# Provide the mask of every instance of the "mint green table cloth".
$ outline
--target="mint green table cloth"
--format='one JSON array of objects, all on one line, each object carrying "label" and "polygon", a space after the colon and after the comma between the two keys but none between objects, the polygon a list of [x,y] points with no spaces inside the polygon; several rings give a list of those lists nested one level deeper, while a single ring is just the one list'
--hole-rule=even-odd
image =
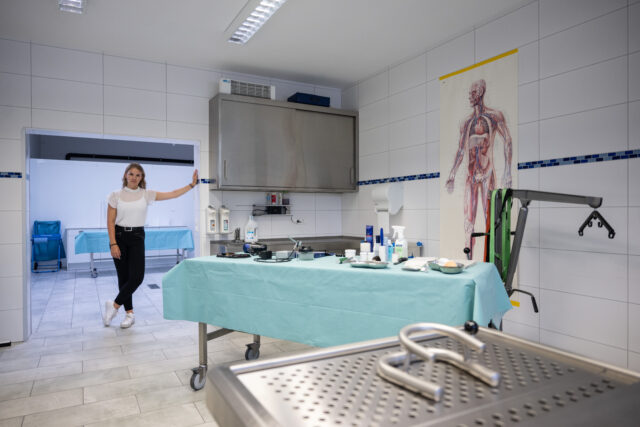
[{"label": "mint green table cloth", "polygon": [[[145,228],[145,250],[178,249],[186,249],[193,250],[194,244],[191,230],[184,227],[168,227],[164,228]],[[75,236],[75,254],[88,253],[97,253],[110,252],[108,234],[106,230],[97,230],[93,231],[84,231]]]},{"label": "mint green table cloth", "polygon": [[436,271],[422,272],[403,271],[400,265],[384,269],[353,268],[348,264],[338,264],[336,257],[319,258],[312,261],[295,260],[284,263],[257,263],[252,258],[228,259],[211,256],[187,259],[167,272],[162,280],[164,312],[165,319],[201,322],[225,328],[322,347],[330,346],[396,335],[402,326],[417,322],[434,322],[457,326],[468,320],[474,320],[485,327],[492,319],[498,320],[512,307],[494,264],[478,263],[459,274],[449,275]]}]

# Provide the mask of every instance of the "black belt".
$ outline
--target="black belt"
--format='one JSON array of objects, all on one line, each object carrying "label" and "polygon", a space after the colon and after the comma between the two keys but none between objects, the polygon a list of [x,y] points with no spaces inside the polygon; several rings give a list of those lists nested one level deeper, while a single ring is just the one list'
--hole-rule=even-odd
[{"label": "black belt", "polygon": [[118,231],[130,232],[135,231],[144,231],[144,227],[124,227],[117,225],[116,224],[115,229]]}]

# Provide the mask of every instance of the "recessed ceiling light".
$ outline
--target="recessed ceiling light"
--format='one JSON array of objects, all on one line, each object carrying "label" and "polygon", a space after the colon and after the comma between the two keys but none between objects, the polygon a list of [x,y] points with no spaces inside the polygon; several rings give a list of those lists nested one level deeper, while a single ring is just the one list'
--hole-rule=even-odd
[{"label": "recessed ceiling light", "polygon": [[258,5],[240,25],[231,36],[228,41],[232,43],[241,44],[245,44],[287,0],[261,0]]},{"label": "recessed ceiling light", "polygon": [[81,14],[84,12],[84,8],[86,4],[86,0],[59,0],[59,7],[60,11],[70,12],[72,13]]}]

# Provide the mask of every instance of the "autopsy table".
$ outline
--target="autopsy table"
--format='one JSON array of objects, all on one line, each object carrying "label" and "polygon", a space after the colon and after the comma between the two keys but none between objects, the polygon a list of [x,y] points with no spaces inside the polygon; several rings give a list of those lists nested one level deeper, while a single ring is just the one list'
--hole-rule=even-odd
[{"label": "autopsy table", "polygon": [[[253,334],[254,342],[249,344],[245,358],[250,359],[258,357],[260,335],[322,347],[331,346],[391,336],[408,323],[433,322],[456,326],[473,319],[480,325],[496,324],[511,307],[502,281],[494,265],[489,263],[477,263],[458,274],[448,275],[438,271],[418,272],[403,271],[400,264],[384,269],[353,268],[348,264],[339,264],[336,257],[319,258],[312,261],[293,260],[285,263],[259,263],[252,258],[232,259],[211,256],[187,259],[171,269],[163,278],[163,304],[165,319],[199,322],[200,367],[194,369],[191,385],[194,389],[202,388],[206,379],[207,359],[207,341],[235,330]],[[207,334],[207,324],[223,328]]]},{"label": "autopsy table", "polygon": [[[145,229],[145,251],[152,250],[176,249],[176,262],[178,263],[185,258],[186,250],[192,250],[194,246],[192,234],[190,229],[186,227],[151,227]],[[82,230],[75,238],[75,254],[90,253],[90,267],[91,277],[97,277],[97,270],[94,266],[94,253],[99,253],[110,252],[108,231],[104,230]]]}]

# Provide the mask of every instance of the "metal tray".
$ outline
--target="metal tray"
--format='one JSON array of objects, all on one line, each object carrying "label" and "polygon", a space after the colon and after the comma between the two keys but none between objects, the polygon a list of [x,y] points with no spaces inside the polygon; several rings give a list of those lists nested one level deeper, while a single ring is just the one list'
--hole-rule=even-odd
[{"label": "metal tray", "polygon": [[362,268],[369,268],[380,269],[389,267],[387,262],[379,261],[355,261],[350,263],[351,267]]},{"label": "metal tray", "polygon": [[[472,357],[501,373],[502,379],[498,387],[491,387],[450,365],[438,363],[429,371],[428,364],[419,360],[410,364],[409,373],[445,385],[443,399],[437,403],[386,381],[376,374],[376,361],[383,354],[400,350],[396,337],[310,351],[278,358],[235,364],[222,365],[210,370],[206,396],[208,407],[221,427],[230,426],[500,426],[512,425],[535,426],[636,426],[640,417],[640,374],[572,355],[510,336],[497,331],[481,328],[476,337],[487,344],[487,349],[480,355],[474,353]],[[415,338],[425,345],[460,350],[458,341],[430,333]]]}]

